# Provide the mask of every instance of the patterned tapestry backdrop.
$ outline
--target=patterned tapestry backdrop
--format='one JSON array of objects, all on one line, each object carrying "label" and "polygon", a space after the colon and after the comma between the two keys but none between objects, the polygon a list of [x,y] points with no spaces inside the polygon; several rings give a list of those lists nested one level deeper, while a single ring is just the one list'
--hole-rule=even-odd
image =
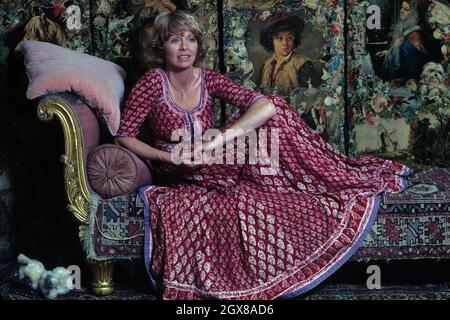
[{"label": "patterned tapestry backdrop", "polygon": [[[226,72],[229,77],[246,86],[267,93],[274,92],[283,96],[307,121],[312,128],[341,151],[344,151],[344,137],[343,133],[344,117],[344,35],[343,37],[344,9],[343,1],[335,0],[279,1],[246,1],[224,0],[224,44]],[[279,36],[282,43],[289,36],[299,39],[278,52],[274,41]],[[227,107],[227,117],[237,109]]]},{"label": "patterned tapestry backdrop", "polygon": [[[351,129],[350,149],[352,155],[373,154],[386,158],[391,158],[416,167],[448,167],[450,163],[449,117],[450,113],[449,66],[450,36],[450,7],[442,1],[415,0],[411,1],[393,0],[376,0],[362,1],[354,0],[349,2],[349,71],[348,80],[351,89],[347,93],[350,99],[349,109]],[[380,13],[379,28],[372,28],[365,25],[368,9],[372,5],[377,5]]]}]

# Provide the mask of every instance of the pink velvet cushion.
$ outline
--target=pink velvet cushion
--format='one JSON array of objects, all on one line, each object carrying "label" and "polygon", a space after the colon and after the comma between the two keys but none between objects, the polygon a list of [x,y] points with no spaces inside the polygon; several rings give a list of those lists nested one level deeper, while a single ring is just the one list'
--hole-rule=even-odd
[{"label": "pink velvet cushion", "polygon": [[36,41],[22,41],[17,48],[24,55],[27,74],[30,80],[26,94],[28,99],[33,99],[46,94],[61,92],[71,92],[75,93],[103,117],[112,135],[116,134],[120,121],[120,107],[124,93],[124,85],[125,71],[119,66],[111,62],[86,54],[81,53],[46,42]]},{"label": "pink velvet cushion", "polygon": [[105,144],[97,147],[89,154],[87,162],[87,174],[89,182],[93,190],[103,198],[109,198],[122,195],[128,192],[135,191],[140,187],[146,185],[151,184],[152,180],[150,171],[143,161],[132,152],[120,146],[109,144]]}]

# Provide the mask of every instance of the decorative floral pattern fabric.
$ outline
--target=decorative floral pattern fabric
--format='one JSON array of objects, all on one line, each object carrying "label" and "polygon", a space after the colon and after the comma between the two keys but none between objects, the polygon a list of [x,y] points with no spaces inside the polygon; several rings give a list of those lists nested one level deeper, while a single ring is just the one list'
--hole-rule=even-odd
[{"label": "decorative floral pattern fabric", "polygon": [[[234,164],[205,166],[189,172],[180,172],[171,176],[166,171],[155,165],[156,174],[165,174],[162,184],[142,188],[139,193],[145,204],[145,260],[150,277],[155,285],[162,286],[164,299],[195,299],[210,298],[233,299],[269,299],[295,296],[313,288],[331,274],[352,255],[367,234],[378,210],[380,192],[401,192],[407,186],[402,177],[410,172],[404,165],[373,157],[351,159],[336,151],[310,128],[296,111],[282,98],[276,95],[267,96],[276,106],[277,114],[258,129],[278,129],[280,164],[270,175],[262,175],[263,164]],[[204,130],[213,118],[211,106],[212,97],[218,97],[241,108],[224,127],[229,126],[261,94],[236,84],[215,71],[203,69],[201,101],[197,108],[188,112],[177,106],[171,97],[164,74],[161,70],[149,71],[133,89],[126,106],[119,131],[120,136],[135,136],[145,119],[153,134],[150,144],[163,139],[170,139],[169,133],[182,127],[191,131],[192,117],[201,122]]]}]

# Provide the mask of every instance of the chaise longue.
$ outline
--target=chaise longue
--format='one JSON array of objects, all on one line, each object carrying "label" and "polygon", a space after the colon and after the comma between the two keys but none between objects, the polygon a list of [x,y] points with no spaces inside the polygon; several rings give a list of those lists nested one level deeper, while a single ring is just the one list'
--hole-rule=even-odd
[{"label": "chaise longue", "polygon": [[[47,121],[57,118],[62,125],[65,144],[65,151],[61,158],[64,168],[64,181],[67,200],[67,210],[78,222],[80,240],[93,275],[92,289],[97,295],[107,295],[113,292],[113,275],[115,261],[143,259],[144,231],[144,208],[137,191],[142,186],[152,183],[151,166],[126,149],[112,143],[113,139],[107,130],[101,130],[104,124],[90,106],[73,93],[55,93],[39,98],[37,109],[39,119]],[[446,168],[434,168],[425,170],[419,170],[409,177],[410,187],[402,193],[384,195],[378,216],[368,236],[351,259],[355,261],[421,259],[450,259],[450,170]]]}]

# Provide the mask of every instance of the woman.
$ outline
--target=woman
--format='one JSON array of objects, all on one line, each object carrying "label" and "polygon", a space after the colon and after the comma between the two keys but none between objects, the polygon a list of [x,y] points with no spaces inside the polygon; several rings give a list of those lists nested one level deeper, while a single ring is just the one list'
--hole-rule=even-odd
[{"label": "woman", "polygon": [[260,42],[268,52],[274,52],[273,56],[266,61],[263,67],[260,88],[263,89],[278,89],[281,94],[288,95],[293,88],[300,87],[317,87],[320,83],[320,76],[316,71],[311,60],[304,56],[295,53],[295,49],[300,43],[300,36],[303,29],[303,21],[298,17],[281,13],[270,18],[267,25],[260,35]]},{"label": "woman", "polygon": [[[380,192],[399,192],[406,188],[402,176],[409,172],[408,168],[400,164],[372,157],[350,159],[336,151],[308,127],[297,112],[277,95],[264,96],[254,91],[238,85],[219,73],[208,69],[197,67],[204,55],[202,31],[195,17],[187,13],[178,11],[157,16],[154,27],[157,36],[149,52],[154,62],[161,67],[150,70],[140,79],[131,92],[126,104],[116,142],[152,162],[159,184],[141,188],[140,194],[146,205],[145,215],[146,223],[145,262],[152,283],[162,289],[164,299],[197,299],[210,298],[233,299],[269,299],[294,296],[311,289],[325,279],[350,257],[367,234],[378,208]],[[270,151],[279,142],[279,165],[267,170],[264,162],[239,164],[234,161],[221,164],[192,163],[189,156],[178,157],[170,152],[180,144],[171,140],[172,133],[184,129],[197,142],[202,133],[213,126],[212,98],[219,98],[241,109],[222,130],[225,134],[205,143],[197,155],[229,145],[238,136],[253,129],[270,132]],[[136,137],[144,121],[151,134],[149,141],[143,142]],[[278,133],[279,140],[271,139]]]},{"label": "woman", "polygon": [[401,4],[399,20],[393,28],[391,34],[392,40],[389,49],[376,53],[380,57],[385,56],[383,66],[384,78],[391,81],[396,85],[401,85],[410,79],[419,80],[424,65],[428,60],[428,53],[424,46],[424,41],[421,29],[419,25],[419,15],[416,7],[415,0],[411,1],[403,1]]}]

